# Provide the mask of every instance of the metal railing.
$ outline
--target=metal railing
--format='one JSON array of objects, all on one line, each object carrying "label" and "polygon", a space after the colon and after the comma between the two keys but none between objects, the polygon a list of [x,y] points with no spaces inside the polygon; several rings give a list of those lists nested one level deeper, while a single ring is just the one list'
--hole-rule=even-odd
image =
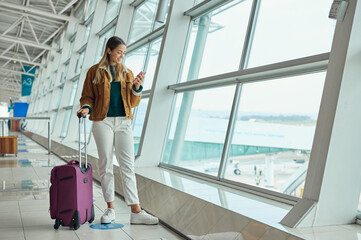
[{"label": "metal railing", "polygon": [[5,134],[5,124],[6,120],[24,120],[22,119],[29,120],[48,120],[48,154],[52,153],[51,152],[51,126],[50,117],[0,117],[0,121],[2,121],[2,136],[6,135]]}]

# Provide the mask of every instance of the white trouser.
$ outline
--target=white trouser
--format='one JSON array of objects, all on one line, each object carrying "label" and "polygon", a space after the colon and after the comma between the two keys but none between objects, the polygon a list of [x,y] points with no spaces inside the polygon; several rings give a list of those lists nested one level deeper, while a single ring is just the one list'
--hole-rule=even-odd
[{"label": "white trouser", "polygon": [[97,147],[99,158],[98,166],[102,189],[104,198],[106,202],[110,202],[114,201],[114,186],[113,163],[113,144],[115,147],[115,152],[116,158],[119,164],[124,196],[127,205],[139,204],[138,194],[136,185],[136,181],[134,169],[134,146],[132,128],[132,120],[124,117],[108,117],[101,121],[94,121],[92,130]]}]

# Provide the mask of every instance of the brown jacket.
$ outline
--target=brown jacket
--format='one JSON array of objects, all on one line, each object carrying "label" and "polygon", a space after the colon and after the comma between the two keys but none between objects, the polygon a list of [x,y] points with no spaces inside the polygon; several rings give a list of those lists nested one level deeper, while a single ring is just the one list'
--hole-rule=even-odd
[{"label": "brown jacket", "polygon": [[[102,71],[102,81],[98,84],[92,83],[99,64],[96,64],[89,69],[83,86],[82,94],[80,100],[80,107],[88,106],[92,108],[92,111],[90,115],[89,119],[93,121],[101,121],[105,119],[108,111],[110,98],[110,83],[111,77],[109,72],[104,68],[100,66],[100,71]],[[133,90],[133,86],[134,76],[131,70],[128,69],[126,72],[123,72],[125,81],[121,81],[121,93],[123,100],[127,119],[133,119],[133,115],[131,109],[139,105],[141,98],[141,93],[142,92],[138,93]]]}]

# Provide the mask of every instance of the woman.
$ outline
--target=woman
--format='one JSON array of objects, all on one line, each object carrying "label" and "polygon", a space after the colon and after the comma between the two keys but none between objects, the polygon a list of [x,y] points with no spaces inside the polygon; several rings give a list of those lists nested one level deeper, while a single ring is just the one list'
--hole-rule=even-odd
[{"label": "woman", "polygon": [[115,220],[114,199],[113,151],[114,146],[117,160],[119,164],[124,195],[127,205],[131,207],[131,216],[130,220],[131,224],[158,224],[158,218],[154,217],[142,210],[139,204],[134,167],[134,147],[132,129],[132,121],[133,117],[131,108],[135,107],[140,103],[142,87],[141,84],[144,78],[144,73],[140,73],[135,79],[133,73],[122,64],[126,51],[126,44],[121,38],[114,36],[107,41],[105,52],[99,63],[91,67],[87,73],[83,88],[80,104],[81,108],[78,112],[85,116],[90,113],[89,119],[93,121],[93,134],[97,147],[99,158],[99,163],[98,167],[100,176],[103,195],[108,207],[101,218],[101,223],[109,223]]}]

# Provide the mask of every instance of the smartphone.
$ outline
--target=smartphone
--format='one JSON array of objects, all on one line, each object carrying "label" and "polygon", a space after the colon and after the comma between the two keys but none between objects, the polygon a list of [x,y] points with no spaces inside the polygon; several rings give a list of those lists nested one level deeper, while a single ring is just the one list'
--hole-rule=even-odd
[{"label": "smartphone", "polygon": [[141,71],[136,77],[136,78],[140,75],[142,74],[144,76],[146,72],[145,71]]},{"label": "smartphone", "polygon": [[144,76],[146,72],[145,71],[141,71],[137,76],[138,78],[139,75],[143,75]]}]

